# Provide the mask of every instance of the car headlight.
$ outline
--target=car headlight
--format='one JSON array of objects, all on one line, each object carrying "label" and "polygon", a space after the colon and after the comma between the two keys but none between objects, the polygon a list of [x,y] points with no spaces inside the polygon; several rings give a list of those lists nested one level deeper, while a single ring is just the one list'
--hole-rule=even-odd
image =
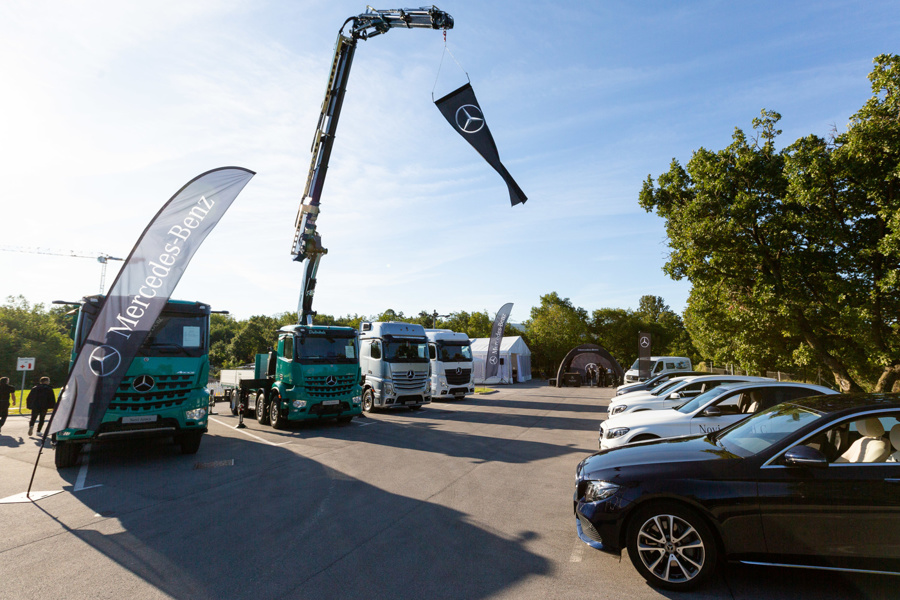
[{"label": "car headlight", "polygon": [[439,383],[443,386],[447,386],[448,384],[446,376],[440,376],[439,379]]},{"label": "car headlight", "polygon": [[591,480],[586,482],[584,493],[584,502],[596,502],[607,498],[613,495],[619,490],[620,486],[606,481],[595,481]]},{"label": "car headlight", "polygon": [[361,402],[361,396],[354,396],[352,399],[352,403],[355,405],[359,405]]},{"label": "car headlight", "polygon": [[305,400],[292,400],[292,405],[294,409],[302,409],[306,407],[307,403]]},{"label": "car headlight", "polygon": [[620,428],[615,428],[607,430],[606,435],[606,439],[614,439],[623,436],[628,433],[630,429],[626,427],[618,427]]},{"label": "car headlight", "polygon": [[625,411],[627,409],[627,405],[617,405],[613,407],[612,408],[610,412],[610,416],[613,416]]},{"label": "car headlight", "polygon": [[187,420],[194,421],[200,421],[206,416],[207,412],[207,408],[196,408],[185,412],[185,416]]}]

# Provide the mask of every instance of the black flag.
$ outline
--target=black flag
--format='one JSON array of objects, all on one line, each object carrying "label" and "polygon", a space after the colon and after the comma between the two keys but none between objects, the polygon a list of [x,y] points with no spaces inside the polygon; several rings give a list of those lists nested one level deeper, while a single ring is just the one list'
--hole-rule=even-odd
[{"label": "black flag", "polygon": [[489,342],[484,378],[486,380],[489,378],[497,375],[499,366],[499,354],[503,336],[504,329],[509,317],[513,303],[508,303],[503,305],[496,315],[492,325],[491,335]]},{"label": "black flag", "polygon": [[466,84],[434,102],[448,121],[482,156],[503,178],[508,187],[512,205],[523,203],[528,199],[501,162],[498,151],[470,83]]},{"label": "black flag", "polygon": [[639,380],[642,381],[649,379],[650,375],[652,350],[651,347],[651,333],[639,333],[638,337],[639,349]]},{"label": "black flag", "polygon": [[56,433],[67,428],[96,430],[120,383],[195,252],[255,172],[238,167],[226,167],[207,172],[190,181],[163,206],[144,231],[121,269],[92,326],[67,379],[49,433]]}]

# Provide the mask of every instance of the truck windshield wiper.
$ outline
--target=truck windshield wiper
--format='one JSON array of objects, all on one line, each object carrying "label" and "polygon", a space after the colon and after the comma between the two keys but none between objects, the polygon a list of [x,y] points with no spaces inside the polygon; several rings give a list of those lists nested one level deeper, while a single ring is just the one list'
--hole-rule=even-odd
[{"label": "truck windshield wiper", "polygon": [[191,355],[189,350],[182,346],[176,343],[170,342],[154,342],[148,347],[153,348],[174,348],[182,352],[187,356]]}]

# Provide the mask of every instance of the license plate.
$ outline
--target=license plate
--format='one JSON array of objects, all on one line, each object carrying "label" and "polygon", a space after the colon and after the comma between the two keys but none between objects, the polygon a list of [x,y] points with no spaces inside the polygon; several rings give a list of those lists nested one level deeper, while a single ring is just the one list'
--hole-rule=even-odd
[{"label": "license plate", "polygon": [[326,400],[321,403],[323,405],[336,405],[340,404],[340,400]]},{"label": "license plate", "polygon": [[416,400],[412,400],[404,402],[405,405],[414,405],[420,403]]},{"label": "license plate", "polygon": [[158,415],[145,415],[143,416],[130,416],[122,418],[122,424],[128,424],[145,423],[156,422],[158,419]]}]

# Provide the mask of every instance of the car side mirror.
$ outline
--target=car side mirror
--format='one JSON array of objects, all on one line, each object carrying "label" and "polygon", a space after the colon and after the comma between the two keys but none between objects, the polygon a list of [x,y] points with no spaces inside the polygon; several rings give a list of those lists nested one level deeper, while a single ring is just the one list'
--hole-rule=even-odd
[{"label": "car side mirror", "polygon": [[784,464],[788,466],[807,467],[827,467],[828,463],[827,459],[822,453],[815,449],[804,445],[799,445],[788,450],[784,455]]},{"label": "car side mirror", "polygon": [[703,411],[702,416],[707,417],[716,417],[722,415],[721,409],[717,406],[711,406]]},{"label": "car side mirror", "polygon": [[673,392],[669,395],[669,399],[676,400],[681,398],[682,397],[680,393],[678,392]]}]

